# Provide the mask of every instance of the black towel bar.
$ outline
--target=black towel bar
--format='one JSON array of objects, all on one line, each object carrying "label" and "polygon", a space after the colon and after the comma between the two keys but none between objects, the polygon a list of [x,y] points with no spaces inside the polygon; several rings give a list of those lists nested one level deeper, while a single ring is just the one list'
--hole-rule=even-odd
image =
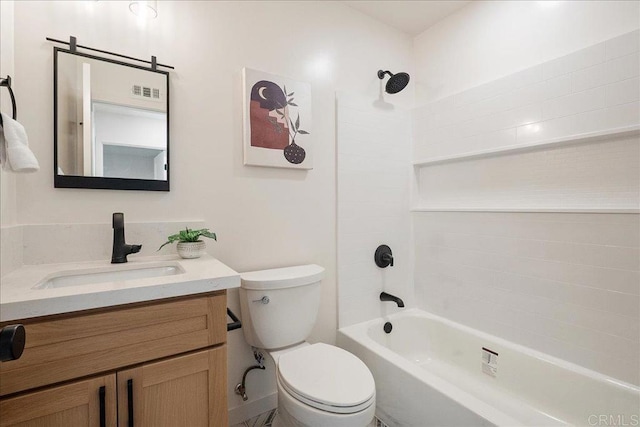
[{"label": "black towel bar", "polygon": [[227,324],[227,331],[231,331],[242,327],[242,323],[241,322],[235,314],[228,308],[227,309],[227,315],[231,318],[233,322]]},{"label": "black towel bar", "polygon": [[[9,75],[5,78],[0,78],[0,87],[7,87],[7,88],[9,92],[12,104],[12,117],[15,121],[17,118],[17,107],[16,103],[15,96],[11,87],[11,78]],[[3,125],[2,118],[0,115],[0,126],[2,126]]]}]

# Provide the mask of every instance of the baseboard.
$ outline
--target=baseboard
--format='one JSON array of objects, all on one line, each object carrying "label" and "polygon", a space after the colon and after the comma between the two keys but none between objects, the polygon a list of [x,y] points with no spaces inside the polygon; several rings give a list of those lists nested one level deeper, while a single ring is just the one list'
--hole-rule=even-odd
[{"label": "baseboard", "polygon": [[277,407],[277,392],[271,394],[261,398],[236,407],[229,410],[228,414],[229,418],[229,425],[233,426],[233,425],[241,423],[246,420],[250,419]]}]

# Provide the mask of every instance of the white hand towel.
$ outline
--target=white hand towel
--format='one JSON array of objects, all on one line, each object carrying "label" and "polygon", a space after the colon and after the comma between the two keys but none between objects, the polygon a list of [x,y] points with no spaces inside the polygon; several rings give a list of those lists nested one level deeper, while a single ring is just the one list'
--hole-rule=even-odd
[{"label": "white hand towel", "polygon": [[2,116],[4,140],[6,160],[5,169],[7,165],[14,172],[35,172],[39,170],[39,164],[36,158],[28,146],[28,140],[26,132],[22,125],[4,113],[0,113]]},{"label": "white hand towel", "polygon": [[0,166],[5,170],[9,169],[8,164],[7,166],[6,150],[6,146],[4,136],[4,131],[2,126],[0,126]]}]

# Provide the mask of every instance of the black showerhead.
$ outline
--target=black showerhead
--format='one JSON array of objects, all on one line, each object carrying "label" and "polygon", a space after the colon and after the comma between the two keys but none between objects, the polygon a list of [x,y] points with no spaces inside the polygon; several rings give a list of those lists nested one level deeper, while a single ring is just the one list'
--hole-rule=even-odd
[{"label": "black showerhead", "polygon": [[388,71],[379,70],[377,74],[381,81],[387,73],[390,77],[385,88],[386,92],[390,94],[394,94],[399,92],[403,90],[407,85],[409,83],[410,77],[408,73],[402,72],[394,74],[387,70]]}]

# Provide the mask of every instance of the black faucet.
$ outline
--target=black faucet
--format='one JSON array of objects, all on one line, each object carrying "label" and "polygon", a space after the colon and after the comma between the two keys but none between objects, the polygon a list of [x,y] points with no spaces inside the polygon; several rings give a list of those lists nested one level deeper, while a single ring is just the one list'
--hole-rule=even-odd
[{"label": "black faucet", "polygon": [[124,217],[123,213],[113,213],[112,226],[114,231],[113,238],[113,246],[111,263],[127,263],[127,255],[134,253],[138,253],[141,249],[142,245],[130,245],[125,243],[124,226]]},{"label": "black faucet", "polygon": [[404,302],[399,298],[393,295],[389,294],[385,292],[381,292],[380,297],[380,301],[389,301],[394,302],[401,308],[405,307]]}]

